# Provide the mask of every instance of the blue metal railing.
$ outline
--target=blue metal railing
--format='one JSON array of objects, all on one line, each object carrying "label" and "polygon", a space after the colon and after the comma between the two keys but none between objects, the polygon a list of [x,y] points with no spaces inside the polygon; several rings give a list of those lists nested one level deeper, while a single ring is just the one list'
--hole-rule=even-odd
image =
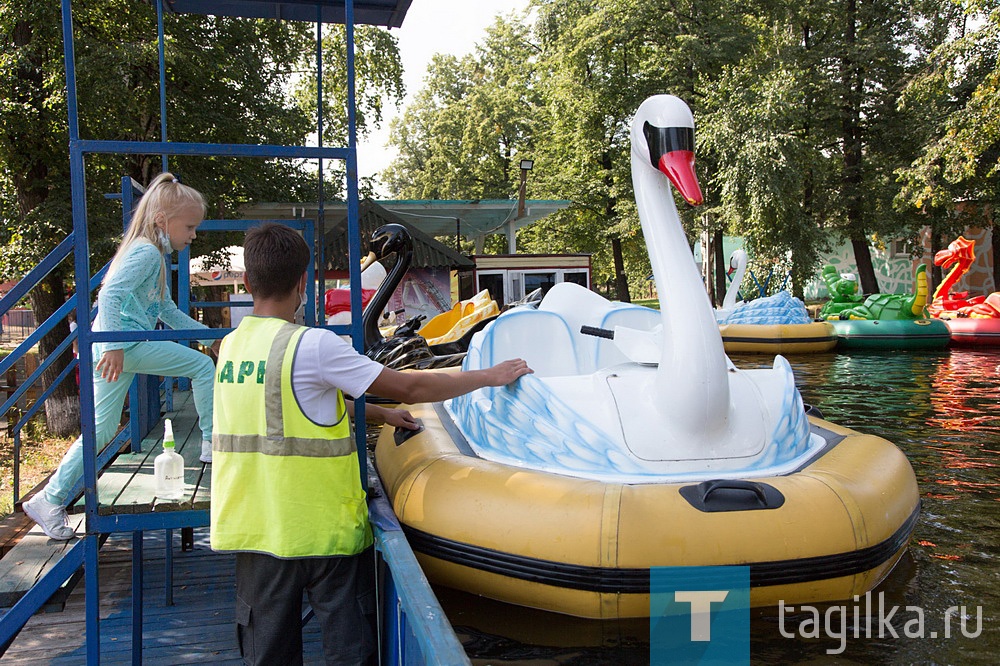
[{"label": "blue metal railing", "polygon": [[[58,245],[5,296],[0,301],[0,316],[5,314],[57,267],[72,252],[74,238],[72,233]],[[78,365],[77,360],[73,358],[50,385],[44,389],[25,413],[16,418],[14,425],[9,428],[12,432],[14,442],[13,455],[13,503],[17,504],[20,499],[20,459],[22,430]],[[77,334],[74,330],[42,361],[35,370],[9,392],[6,400],[0,407],[0,417],[8,416],[13,408],[32,390],[46,371],[66,353],[77,338]],[[73,303],[71,299],[62,305],[30,334],[7,356],[0,360],[0,375],[5,374],[27,355],[38,342],[64,320],[73,309]],[[90,280],[88,296],[95,289],[102,279],[107,267],[105,267]]]},{"label": "blue metal railing", "polygon": [[426,664],[434,666],[464,666],[471,663],[433,592],[403,533],[400,525],[386,497],[378,477],[373,475],[369,478],[370,496],[369,510],[375,541],[375,546],[385,564],[383,588],[380,592],[382,608],[381,619],[381,652],[384,664]]}]

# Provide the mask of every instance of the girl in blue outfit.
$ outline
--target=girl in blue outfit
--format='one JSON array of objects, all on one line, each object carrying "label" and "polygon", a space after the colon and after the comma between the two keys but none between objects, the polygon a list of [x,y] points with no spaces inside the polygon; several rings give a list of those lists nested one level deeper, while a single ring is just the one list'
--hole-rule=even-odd
[{"label": "girl in blue outfit", "polygon": [[[181,183],[171,173],[162,173],[155,178],[141,199],[100,290],[94,331],[153,331],[158,320],[174,329],[208,328],[180,311],[170,298],[163,253],[184,250],[196,237],[196,231],[206,212],[205,200],[198,191]],[[135,374],[190,378],[203,437],[201,461],[211,462],[214,363],[205,354],[173,341],[95,343],[94,358],[101,358],[94,368],[95,419],[97,448],[102,449],[117,432],[126,395]],[[68,523],[65,505],[70,499],[69,494],[83,474],[82,436],[70,448],[46,486],[22,506],[26,514],[38,524],[51,539],[67,540],[75,535]],[[201,341],[217,350],[219,340]]]}]

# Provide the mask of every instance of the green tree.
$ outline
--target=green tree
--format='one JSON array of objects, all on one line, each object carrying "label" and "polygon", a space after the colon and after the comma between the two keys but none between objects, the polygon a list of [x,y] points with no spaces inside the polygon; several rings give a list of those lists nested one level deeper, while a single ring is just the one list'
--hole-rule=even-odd
[{"label": "green tree", "polygon": [[[923,118],[920,127],[925,128],[919,155],[909,164],[898,170],[903,185],[895,202],[901,209],[919,211],[932,230],[932,244],[935,251],[942,245],[942,238],[959,233],[969,224],[981,226],[993,222],[992,213],[1000,202],[1000,76],[1000,3],[970,0],[962,3],[939,3],[937,19],[926,26],[927,43],[939,45],[927,55],[926,61],[904,90],[900,105]],[[1000,284],[1000,243],[993,242],[995,284]],[[940,269],[936,268],[936,282],[940,281]]]},{"label": "green tree", "polygon": [[515,162],[532,155],[536,110],[539,104],[535,67],[536,48],[531,44],[529,29],[517,20],[498,17],[471,55],[461,58],[437,55],[430,64],[424,87],[417,95],[414,102],[392,126],[392,144],[400,158],[384,172],[383,178],[394,196],[421,199],[488,199],[512,197],[517,191],[519,171]]},{"label": "green tree", "polygon": [[[704,108],[704,98],[724,65],[736,62],[752,44],[752,36],[744,26],[753,9],[724,2],[640,2],[636,0],[597,0],[582,3],[559,0],[539,2],[538,30],[545,55],[545,86],[550,130],[545,134],[545,173],[554,172],[548,184],[549,190],[578,202],[581,227],[595,228],[595,237],[611,243],[612,273],[618,299],[629,300],[629,291],[639,289],[649,272],[648,255],[635,212],[630,172],[628,127],[630,118],[643,99],[656,93],[672,93],[686,100],[698,119]],[[691,235],[708,225],[709,232],[719,231],[715,217],[680,204],[681,214]],[[711,154],[699,152],[699,168],[704,186],[711,183],[703,176],[715,170]],[[714,195],[709,187],[705,194],[710,202]]]},{"label": "green tree", "polygon": [[894,171],[911,160],[918,142],[919,117],[897,104],[899,92],[915,67],[919,26],[924,23],[920,8],[888,0],[865,1],[835,0],[827,2],[775,4],[757,26],[758,42],[752,51],[715,83],[708,122],[709,145],[718,155],[717,185],[721,188],[721,213],[733,231],[747,237],[756,255],[774,259],[789,252],[795,288],[801,293],[802,284],[814,273],[819,254],[832,237],[841,236],[851,242],[865,293],[879,291],[869,248],[870,242],[915,235],[920,217],[892,206],[898,192]]}]

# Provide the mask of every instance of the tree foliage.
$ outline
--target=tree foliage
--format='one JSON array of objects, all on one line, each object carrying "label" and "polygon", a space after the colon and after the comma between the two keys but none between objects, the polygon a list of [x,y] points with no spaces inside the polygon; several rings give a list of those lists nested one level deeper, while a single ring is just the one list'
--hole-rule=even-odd
[{"label": "tree foliage", "polygon": [[[900,206],[919,209],[939,226],[952,231],[973,219],[983,224],[985,210],[994,209],[1000,201],[1000,2],[969,0],[959,4],[943,4],[941,17],[934,26],[940,35],[939,46],[928,55],[926,64],[906,87],[900,104],[923,116],[924,142],[918,157],[898,171],[903,185],[896,198]],[[964,205],[956,208],[956,200]]]},{"label": "tree foliage", "polygon": [[[680,207],[689,235],[721,231],[746,237],[757,258],[790,263],[797,289],[813,275],[822,252],[832,243],[851,240],[866,290],[878,291],[868,245],[914,236],[929,217],[908,203],[937,191],[949,212],[959,187],[983,200],[993,169],[995,107],[996,18],[956,39],[955,23],[965,15],[947,0],[814,0],[805,4],[788,0],[651,0],[535,0],[533,15],[500,20],[475,54],[461,60],[444,57],[435,60],[419,96],[394,129],[393,141],[400,157],[385,179],[397,197],[484,197],[481,144],[468,128],[491,128],[498,107],[518,110],[527,121],[516,143],[537,160],[528,185],[532,197],[572,199],[574,207],[519,231],[520,245],[528,251],[585,251],[595,253],[595,282],[623,285],[625,272],[634,292],[648,275],[648,259],[632,202],[627,126],[633,111],[648,94],[667,92],[683,97],[696,113],[699,169],[707,207],[693,211]],[[522,78],[505,78],[502,92],[488,86],[489,69],[524,72]],[[532,47],[499,49],[495,34],[500,27]],[[481,93],[521,103],[485,105],[475,102]],[[966,0],[982,16],[996,0]],[[515,183],[500,181],[512,197]]]}]

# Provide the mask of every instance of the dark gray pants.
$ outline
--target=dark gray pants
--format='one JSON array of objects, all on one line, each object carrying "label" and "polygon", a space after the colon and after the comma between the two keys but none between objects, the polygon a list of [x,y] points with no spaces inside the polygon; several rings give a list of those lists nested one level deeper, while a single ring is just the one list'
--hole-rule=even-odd
[{"label": "dark gray pants", "polygon": [[241,654],[247,665],[295,666],[303,664],[302,629],[303,592],[307,593],[309,602],[321,627],[325,660],[328,666],[361,666],[374,656],[375,646],[374,626],[375,616],[374,553],[371,547],[357,556],[318,558],[280,559],[266,554],[238,553],[236,557],[236,622]]}]

